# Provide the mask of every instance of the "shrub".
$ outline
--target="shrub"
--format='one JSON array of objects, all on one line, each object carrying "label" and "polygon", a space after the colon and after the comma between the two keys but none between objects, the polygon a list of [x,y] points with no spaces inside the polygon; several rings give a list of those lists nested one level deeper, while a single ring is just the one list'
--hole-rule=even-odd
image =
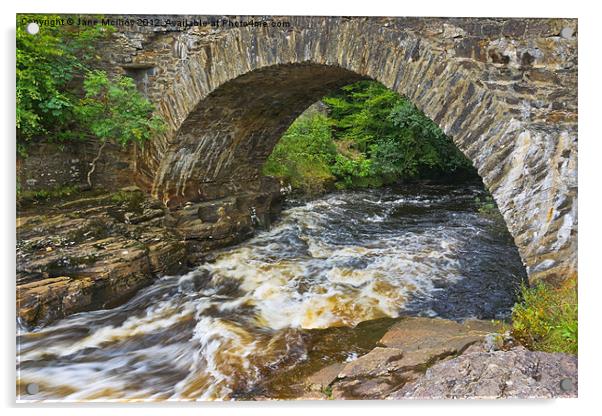
[{"label": "shrub", "polygon": [[92,187],[91,176],[107,140],[124,145],[133,142],[139,145],[164,128],[164,122],[153,113],[154,107],[137,89],[132,79],[125,77],[109,78],[106,72],[92,69],[100,62],[95,50],[98,43],[109,35],[115,29],[101,25],[87,26],[43,26],[38,34],[33,36],[26,33],[24,21],[44,18],[53,19],[58,16],[19,15],[17,24],[16,95],[17,150],[22,157],[27,156],[27,146],[41,138],[49,141],[67,142],[91,138],[101,142],[97,156],[91,163],[92,167],[88,175],[88,185]]},{"label": "shrub", "polygon": [[337,154],[335,158],[335,162],[332,167],[332,171],[339,180],[339,188],[348,188],[352,187],[359,182],[363,181],[367,183],[365,180],[373,175],[372,161],[361,154],[356,158],[349,158],[341,154]]},{"label": "shrub", "polygon": [[273,150],[263,167],[263,174],[275,177],[291,185],[294,189],[310,195],[317,194],[327,189],[334,180],[330,167],[336,157],[336,148],[332,140],[328,119],[323,114],[312,114],[314,115],[299,118],[292,124]]},{"label": "shrub", "polygon": [[564,283],[561,288],[554,288],[542,282],[538,282],[532,287],[522,286],[520,295],[522,302],[515,305],[512,314],[512,335],[529,349],[551,352],[561,352],[573,354],[577,354],[578,348],[578,310],[576,277]]},{"label": "shrub", "polygon": [[24,21],[39,19],[54,19],[59,16],[18,15],[16,38],[16,105],[17,149],[22,156],[26,155],[26,145],[39,137],[48,137],[54,140],[66,140],[71,138],[71,129],[76,121],[74,112],[79,100],[79,92],[84,74],[89,66],[96,58],[94,50],[97,41],[107,37],[114,29],[110,27],[96,26],[44,26],[36,36],[26,33]]}]

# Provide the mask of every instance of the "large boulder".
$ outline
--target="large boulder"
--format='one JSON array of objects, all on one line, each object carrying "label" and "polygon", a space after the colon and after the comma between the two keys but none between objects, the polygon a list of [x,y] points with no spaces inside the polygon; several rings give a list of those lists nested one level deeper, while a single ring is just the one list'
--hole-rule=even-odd
[{"label": "large boulder", "polygon": [[505,334],[500,334],[501,327],[489,321],[470,320],[462,323],[441,319],[412,317],[402,319],[389,328],[373,349],[366,354],[350,362],[329,365],[307,379],[308,392],[300,399],[380,399],[521,398],[577,397],[577,357],[558,353],[532,352],[517,344]]}]

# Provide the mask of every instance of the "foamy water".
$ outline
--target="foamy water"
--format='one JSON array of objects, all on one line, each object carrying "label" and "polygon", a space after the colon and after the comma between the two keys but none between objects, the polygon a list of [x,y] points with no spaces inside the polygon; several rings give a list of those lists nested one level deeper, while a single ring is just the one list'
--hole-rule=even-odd
[{"label": "foamy water", "polygon": [[308,330],[338,327],[353,327],[363,321],[406,314],[436,315],[453,318],[504,316],[513,302],[513,289],[524,275],[516,250],[506,239],[493,233],[490,221],[477,214],[473,199],[483,191],[476,187],[425,187],[402,192],[389,189],[336,193],[285,211],[282,218],[270,231],[262,232],[251,240],[221,253],[215,260],[183,276],[165,276],[119,308],[77,314],[45,328],[19,334],[18,340],[18,374],[20,387],[35,382],[41,387],[37,396],[21,395],[22,400],[215,400],[271,394],[260,386],[276,372],[292,368],[309,360]]}]

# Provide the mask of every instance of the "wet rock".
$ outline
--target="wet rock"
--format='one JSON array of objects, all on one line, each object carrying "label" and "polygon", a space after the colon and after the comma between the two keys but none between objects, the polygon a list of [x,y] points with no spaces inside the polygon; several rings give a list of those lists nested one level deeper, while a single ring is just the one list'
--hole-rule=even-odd
[{"label": "wet rock", "polygon": [[322,391],[332,383],[338,377],[341,370],[345,367],[345,363],[336,363],[323,368],[309,377],[307,381],[310,390],[318,391]]},{"label": "wet rock", "polygon": [[232,211],[235,206],[236,202],[236,198],[223,198],[225,199],[216,200],[198,204],[198,208],[197,210],[198,216],[202,221],[214,223],[225,216]]},{"label": "wet rock", "polygon": [[257,227],[269,227],[273,206],[281,197],[277,189],[272,192],[245,192],[234,198],[223,198],[212,202],[192,203],[171,211],[136,187],[128,186],[116,192],[84,192],[72,198],[22,209],[17,219],[17,313],[23,324],[30,326],[44,325],[73,313],[118,305],[158,277],[177,273],[204,260],[210,250],[233,244],[251,236]]},{"label": "wet rock", "polygon": [[404,319],[392,327],[381,339],[378,343],[390,348],[396,348],[406,351],[430,350],[434,352],[460,351],[469,345],[482,339],[489,333],[496,333],[499,327],[488,321],[469,320],[461,324],[451,320],[416,317]]},{"label": "wet rock", "polygon": [[282,197],[279,191],[279,187],[270,182],[271,186],[266,186],[266,190],[259,192],[248,191],[239,193],[235,197],[219,198],[209,201],[189,203],[183,207],[171,212],[171,219],[173,227],[177,229],[186,245],[190,263],[198,263],[202,261],[210,250],[236,244],[253,235],[256,229],[269,229],[272,220],[279,211]]},{"label": "wet rock", "polygon": [[372,375],[381,372],[386,372],[387,365],[392,361],[401,359],[403,355],[403,351],[401,349],[376,347],[366,355],[360,357],[344,366],[344,367],[337,377],[344,378],[351,378],[361,376]]},{"label": "wet rock", "polygon": [[[417,398],[422,399],[473,398],[532,398],[577,397],[577,358],[566,354],[529,351],[522,347],[517,347],[509,351],[499,351],[487,352],[481,351],[467,352],[455,358],[435,364],[422,376],[414,382],[406,384],[403,388],[389,396],[390,399]],[[572,385],[568,391],[561,389],[561,382],[568,379],[570,383],[565,381],[564,385]]]},{"label": "wet rock", "polygon": [[[381,399],[398,390],[404,385],[419,378],[429,366],[436,362],[454,357],[475,345],[479,345],[488,336],[499,330],[498,326],[486,321],[470,320],[463,323],[435,318],[409,317],[402,319],[391,327],[380,340],[377,347],[353,361],[327,367],[316,373],[308,379],[310,386],[319,384],[321,390],[329,388],[334,399]],[[341,368],[338,374],[334,375],[337,368]]]},{"label": "wet rock", "polygon": [[91,278],[73,279],[65,276],[53,278],[45,279],[22,285],[17,287],[17,309],[18,315],[22,322],[29,325],[46,323],[78,311],[81,304],[92,304],[92,292],[91,288],[95,284]]},{"label": "wet rock", "polygon": [[[86,310],[115,306],[132,295],[139,289],[147,285],[157,276],[178,268],[185,254],[181,247],[167,243],[144,243],[116,237],[72,245],[66,248],[55,250],[47,256],[42,253],[34,256],[21,258],[19,264],[19,275],[29,283],[17,285],[17,314],[27,326],[46,324],[70,314]],[[38,276],[44,277],[38,280]]]},{"label": "wet rock", "polygon": [[367,354],[350,363],[339,364],[342,368],[335,378],[336,366],[330,366],[311,376],[320,381],[320,388],[324,397],[317,398],[352,399],[459,398],[524,398],[577,397],[577,357],[556,353],[532,352],[520,346],[513,346],[507,335],[496,333],[499,328],[490,322],[473,320],[462,323],[440,319],[424,318],[405,318],[391,327],[378,343],[384,346],[375,348]]},{"label": "wet rock", "polygon": [[362,380],[358,379],[346,380],[334,385],[332,389],[332,398],[337,400],[354,399],[382,399],[391,391],[396,389],[401,384],[405,381],[390,375],[376,378]]}]

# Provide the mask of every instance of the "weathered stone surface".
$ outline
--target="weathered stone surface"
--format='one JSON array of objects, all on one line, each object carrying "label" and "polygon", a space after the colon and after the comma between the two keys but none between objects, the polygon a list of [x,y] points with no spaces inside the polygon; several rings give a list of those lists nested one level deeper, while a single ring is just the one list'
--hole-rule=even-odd
[{"label": "weathered stone surface", "polygon": [[[556,353],[533,352],[515,344],[506,334],[496,333],[500,328],[490,322],[474,320],[461,323],[435,318],[406,318],[391,327],[379,342],[387,347],[377,347],[368,353],[349,363],[337,363],[324,368],[307,379],[308,390],[298,398],[307,400],[326,399],[388,399],[427,398],[431,399],[454,398],[524,398],[577,397],[577,357]],[[561,382],[570,387],[567,391],[561,388]]]},{"label": "weathered stone surface", "polygon": [[[511,350],[488,352],[478,350],[467,352],[456,358],[438,363],[429,368],[424,375],[414,382],[408,384],[388,397],[390,399],[414,398],[419,399],[478,398],[488,399],[495,398],[534,398],[577,397],[578,386],[577,373],[577,357],[558,353],[531,352],[519,346]],[[572,390],[566,391],[561,388],[561,382],[566,379],[571,380]]]},{"label": "weathered stone surface", "polygon": [[340,378],[351,378],[361,376],[376,374],[379,372],[386,372],[387,366],[391,361],[400,360],[404,355],[403,350],[395,348],[387,348],[377,347],[365,355],[364,355],[344,366],[339,375]]},{"label": "weathered stone surface", "polygon": [[424,350],[441,351],[458,351],[479,340],[489,333],[497,332],[500,328],[493,323],[486,321],[470,320],[463,323],[448,320],[417,317],[403,319],[392,327],[381,339],[378,343],[389,348],[397,348],[407,352]]},{"label": "weathered stone surface", "polygon": [[23,324],[30,326],[46,324],[70,314],[86,310],[114,306],[122,302],[142,287],[147,285],[157,276],[172,273],[182,269],[186,261],[186,250],[177,233],[166,228],[164,223],[165,209],[156,201],[146,198],[140,190],[130,188],[115,194],[83,194],[66,202],[32,208],[24,208],[22,216],[17,219],[17,314]]},{"label": "weathered stone surface", "polygon": [[[249,191],[236,197],[204,204],[202,211],[192,204],[171,212],[159,202],[151,198],[136,187],[126,187],[115,193],[83,192],[67,200],[37,203],[25,202],[17,219],[17,313],[23,324],[30,326],[47,324],[70,314],[86,310],[115,306],[161,275],[173,274],[201,261],[210,250],[235,243],[252,234],[257,227],[268,227],[281,196],[277,184],[273,184],[270,192],[255,193]],[[217,221],[207,222],[201,216],[208,216]]]},{"label": "weathered stone surface", "polygon": [[309,377],[307,380],[308,385],[310,390],[322,391],[336,380],[339,374],[345,365],[344,363],[336,363],[323,368]]},{"label": "weathered stone surface", "polygon": [[337,400],[358,399],[384,399],[388,393],[396,389],[405,382],[413,380],[417,377],[413,374],[411,378],[403,379],[399,379],[393,375],[367,379],[358,379],[344,380],[332,386],[332,398]]},{"label": "weathered stone surface", "polygon": [[[26,158],[17,157],[17,175],[20,191],[33,191],[58,189],[68,187],[78,187],[87,186],[87,174],[90,169],[90,163],[97,153],[100,142],[96,140],[79,141],[71,143],[66,148],[63,143],[52,143],[40,138],[36,140],[36,145],[28,147]],[[124,147],[108,141],[100,158],[97,162],[97,167],[91,178],[95,186],[115,190],[133,183],[132,179],[135,162],[135,153],[132,146]]]}]

